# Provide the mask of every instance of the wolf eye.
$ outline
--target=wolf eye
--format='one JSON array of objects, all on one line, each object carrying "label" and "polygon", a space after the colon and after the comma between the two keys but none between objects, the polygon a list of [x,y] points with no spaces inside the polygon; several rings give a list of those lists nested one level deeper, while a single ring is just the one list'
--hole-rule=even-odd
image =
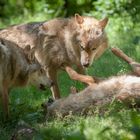
[{"label": "wolf eye", "polygon": [[102,30],[95,30],[95,34],[96,36],[100,36],[102,34]]},{"label": "wolf eye", "polygon": [[101,34],[101,32],[100,31],[96,31],[96,34],[97,36]]}]

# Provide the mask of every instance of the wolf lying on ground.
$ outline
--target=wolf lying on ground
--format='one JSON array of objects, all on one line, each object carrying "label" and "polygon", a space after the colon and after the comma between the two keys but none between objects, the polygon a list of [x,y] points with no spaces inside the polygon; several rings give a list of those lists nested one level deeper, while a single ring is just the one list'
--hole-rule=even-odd
[{"label": "wolf lying on ground", "polygon": [[[84,74],[84,69],[90,65],[91,65],[93,61],[102,55],[102,54],[108,46],[107,37],[103,29],[107,26],[108,19],[106,18],[102,20],[98,20],[92,17],[82,16],[75,14],[75,17],[69,18],[59,19],[55,19],[45,22],[34,23],[30,23],[19,25],[13,26],[6,29],[0,31],[0,37],[9,40],[13,41],[19,45],[19,46],[24,48],[25,46],[29,45],[33,48],[35,48],[35,55],[40,64],[44,66],[46,70],[48,76],[54,83],[51,89],[53,94],[54,99],[60,98],[59,88],[57,82],[57,74],[58,70],[62,69],[67,71],[66,68],[67,66],[72,68],[75,65],[77,68],[79,73]],[[91,82],[94,82],[93,78]]]},{"label": "wolf lying on ground", "polygon": [[45,85],[43,86],[48,86],[50,87],[52,83],[52,81],[48,79],[45,72],[41,67],[41,66],[36,59],[32,59],[31,62],[28,56],[33,56],[29,46],[25,47],[25,49],[24,50],[16,45],[16,44],[10,41],[8,41],[4,39],[0,39],[0,95],[2,95],[2,100],[4,112],[5,117],[9,117],[8,100],[9,100],[8,95],[9,90],[13,87],[24,86],[30,84],[30,85],[34,85],[39,87]]},{"label": "wolf lying on ground", "polygon": [[94,107],[97,105],[105,105],[106,103],[110,103],[113,99],[120,100],[124,101],[123,102],[127,101],[129,103],[131,99],[135,99],[139,100],[140,98],[140,77],[124,75],[125,76],[117,76],[104,81],[95,86],[94,84],[89,86],[82,91],[76,94],[72,94],[65,98],[60,99],[53,102],[49,104],[47,102],[43,104],[43,106],[47,112],[47,116],[55,116],[60,115],[64,116],[69,114],[70,113],[75,114],[79,114],[83,112],[84,111],[88,110],[88,108],[92,106]]}]

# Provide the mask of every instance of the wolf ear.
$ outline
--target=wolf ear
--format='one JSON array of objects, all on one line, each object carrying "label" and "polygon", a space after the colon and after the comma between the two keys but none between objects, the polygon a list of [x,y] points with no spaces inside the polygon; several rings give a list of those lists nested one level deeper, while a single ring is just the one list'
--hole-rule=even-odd
[{"label": "wolf ear", "polygon": [[84,22],[84,18],[78,14],[75,14],[75,19],[78,24],[82,24]]},{"label": "wolf ear", "polygon": [[105,18],[99,21],[99,25],[101,28],[105,28],[105,26],[106,26],[108,22],[108,18]]}]

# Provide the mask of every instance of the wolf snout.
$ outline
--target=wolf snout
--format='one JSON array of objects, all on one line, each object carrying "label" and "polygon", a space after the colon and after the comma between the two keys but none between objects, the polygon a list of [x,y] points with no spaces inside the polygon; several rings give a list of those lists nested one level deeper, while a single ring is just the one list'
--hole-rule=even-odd
[{"label": "wolf snout", "polygon": [[90,65],[90,61],[89,56],[88,54],[83,54],[85,55],[81,55],[81,63],[83,67],[88,67]]}]

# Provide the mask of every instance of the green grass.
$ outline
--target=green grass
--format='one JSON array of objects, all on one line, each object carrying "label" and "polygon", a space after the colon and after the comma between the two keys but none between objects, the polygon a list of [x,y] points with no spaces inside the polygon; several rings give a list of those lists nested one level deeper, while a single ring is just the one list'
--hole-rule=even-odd
[{"label": "green grass", "polygon": [[[128,108],[124,105],[118,102],[114,102],[108,105],[103,108],[95,108],[94,110],[90,110],[89,114],[85,116],[74,116],[70,115],[65,118],[58,117],[58,118],[46,120],[42,109],[41,104],[49,98],[47,97],[51,97],[51,93],[49,89],[45,91],[40,91],[33,87],[27,87],[29,88],[17,89],[13,89],[10,94],[10,108],[11,118],[7,121],[3,123],[2,117],[2,113],[0,109],[0,140],[10,140],[11,136],[16,130],[19,123],[23,122],[36,130],[36,132],[34,135],[34,140],[129,140],[140,139],[140,118],[139,111],[134,108]],[[87,74],[102,77],[110,77],[108,76],[123,74],[130,71],[130,66],[112,54],[110,49],[112,46],[120,47],[127,54],[136,60],[140,62],[140,43],[139,34],[140,28],[136,27],[133,31],[129,29],[129,36],[128,32],[116,31],[114,26],[113,26],[115,22],[111,18],[110,25],[107,30],[109,36],[110,48],[106,51],[103,56],[93,63],[93,65],[87,70]],[[60,72],[59,77],[59,84],[61,91],[61,96],[68,96],[71,86],[74,86],[80,90],[84,88],[84,85],[79,82],[72,81],[65,72]],[[35,19],[29,16],[25,21],[21,18],[11,19],[0,23],[0,26],[3,27],[7,24],[10,24],[38,20],[42,19],[43,20],[45,19],[39,16]]]}]

